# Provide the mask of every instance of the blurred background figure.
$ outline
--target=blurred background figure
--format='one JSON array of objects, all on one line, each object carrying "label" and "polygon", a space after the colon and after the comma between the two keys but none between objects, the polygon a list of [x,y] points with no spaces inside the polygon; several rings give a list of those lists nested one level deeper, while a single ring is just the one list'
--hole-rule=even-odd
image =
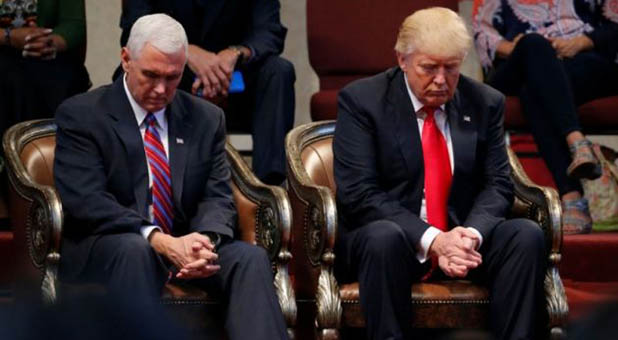
[{"label": "blurred background figure", "polygon": [[27,0],[0,0],[0,26],[2,33],[0,40],[0,111],[0,133],[4,133],[7,128],[16,123],[27,120],[53,117],[56,108],[64,99],[81,92],[85,92],[90,86],[89,76],[84,66],[86,43],[86,29],[84,0],[51,0],[47,1]]},{"label": "blurred background figure", "polygon": [[582,133],[575,107],[593,99],[618,94],[618,2],[609,0],[475,0],[473,19],[475,43],[488,83],[505,94],[519,97],[528,123],[540,153],[552,174],[562,200],[564,232],[569,234],[590,232],[592,224],[587,201],[584,197],[580,178],[594,179],[602,175],[599,163],[592,151],[590,143]]}]

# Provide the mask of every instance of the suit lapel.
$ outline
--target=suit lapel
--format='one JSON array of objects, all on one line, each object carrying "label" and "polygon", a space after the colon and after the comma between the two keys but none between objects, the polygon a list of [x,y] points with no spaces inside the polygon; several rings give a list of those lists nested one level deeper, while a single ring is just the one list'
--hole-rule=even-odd
[{"label": "suit lapel", "polygon": [[465,98],[462,98],[457,90],[452,100],[447,103],[446,108],[450,128],[453,151],[453,157],[455,165],[448,206],[449,218],[457,225],[462,224],[457,217],[453,207],[457,205],[456,199],[459,185],[466,175],[471,172],[475,163],[477,135],[476,128],[476,117],[466,104]]},{"label": "suit lapel", "polygon": [[183,184],[187,161],[187,158],[191,140],[192,128],[185,111],[179,103],[178,93],[168,108],[168,117],[169,129],[168,133],[169,143],[169,159],[172,181],[173,201],[176,208],[176,212],[183,212],[177,207],[182,207],[181,201],[183,189]]},{"label": "suit lapel", "polygon": [[123,77],[119,77],[113,84],[109,95],[110,99],[103,101],[112,104],[106,110],[114,122],[113,127],[124,147],[131,176],[131,183],[134,190],[135,200],[140,213],[144,218],[149,220],[147,206],[148,184],[148,173],[145,153],[144,151],[143,142],[135,116],[124,89],[123,81]]},{"label": "suit lapel", "polygon": [[395,127],[395,135],[402,154],[405,160],[410,178],[412,178],[412,174],[423,170],[422,147],[413,105],[407,91],[403,74],[399,69],[395,69],[396,74],[391,82],[387,98],[387,117],[394,117]]}]

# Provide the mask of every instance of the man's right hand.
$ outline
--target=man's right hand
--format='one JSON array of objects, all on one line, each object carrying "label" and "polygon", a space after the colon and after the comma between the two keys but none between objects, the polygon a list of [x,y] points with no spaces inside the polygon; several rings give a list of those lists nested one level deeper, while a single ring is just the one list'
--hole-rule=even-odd
[{"label": "man's right hand", "polygon": [[197,94],[198,89],[203,85],[203,96],[206,98],[212,98],[218,96],[226,96],[229,88],[232,73],[220,56],[214,53],[207,51],[196,45],[189,45],[188,50],[188,65],[197,77],[192,85],[192,93]]},{"label": "man's right hand", "polygon": [[214,250],[214,246],[207,236],[197,233],[193,233],[180,237],[174,237],[156,230],[149,237],[150,242],[156,252],[164,256],[172,262],[179,270],[177,277],[186,279],[205,278],[215,274],[221,267],[215,263],[218,257]]},{"label": "man's right hand", "polygon": [[433,257],[438,259],[438,264],[444,273],[450,277],[465,277],[470,269],[478,267],[482,262],[482,256],[475,249],[479,241],[477,235],[473,232],[463,227],[456,227],[449,231],[438,234],[435,238],[429,249],[429,254]]}]

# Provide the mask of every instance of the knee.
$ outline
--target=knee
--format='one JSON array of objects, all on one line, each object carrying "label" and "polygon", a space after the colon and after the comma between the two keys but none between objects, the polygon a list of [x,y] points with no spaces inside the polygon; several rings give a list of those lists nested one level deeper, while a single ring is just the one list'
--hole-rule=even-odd
[{"label": "knee", "polygon": [[523,49],[527,53],[535,55],[538,59],[540,53],[544,52],[549,54],[555,55],[555,51],[551,45],[550,41],[541,35],[536,33],[531,33],[523,36],[517,43],[516,48]]},{"label": "knee", "polygon": [[401,256],[401,253],[408,247],[404,233],[400,226],[393,222],[389,221],[378,221],[372,223],[366,227],[368,230],[363,240],[365,253],[371,256],[383,256],[387,257],[394,256]]},{"label": "knee", "polygon": [[113,260],[117,263],[123,263],[126,265],[134,264],[138,266],[144,266],[155,259],[155,254],[153,249],[147,240],[139,234],[128,234],[120,239],[113,253]]},{"label": "knee", "polygon": [[295,70],[293,64],[288,60],[278,56],[274,56],[267,59],[262,68],[262,73],[270,77],[275,77],[279,78],[288,83],[293,84],[296,78],[295,75]]},{"label": "knee", "polygon": [[515,238],[518,247],[523,253],[532,255],[535,254],[539,256],[543,254],[545,249],[545,241],[543,231],[537,223],[528,219],[518,219],[515,227],[516,229],[516,234]]},{"label": "knee", "polygon": [[244,242],[239,241],[237,249],[238,253],[238,264],[245,267],[257,269],[266,269],[270,272],[270,261],[267,253],[265,249],[259,246],[252,245]]}]

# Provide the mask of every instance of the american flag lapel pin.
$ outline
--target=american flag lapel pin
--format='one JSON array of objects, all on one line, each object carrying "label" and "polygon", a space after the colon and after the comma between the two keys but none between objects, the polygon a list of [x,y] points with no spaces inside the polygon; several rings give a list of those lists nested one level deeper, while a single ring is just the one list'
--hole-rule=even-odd
[{"label": "american flag lapel pin", "polygon": [[181,138],[176,138],[176,143],[179,144],[184,144],[184,140]]}]

